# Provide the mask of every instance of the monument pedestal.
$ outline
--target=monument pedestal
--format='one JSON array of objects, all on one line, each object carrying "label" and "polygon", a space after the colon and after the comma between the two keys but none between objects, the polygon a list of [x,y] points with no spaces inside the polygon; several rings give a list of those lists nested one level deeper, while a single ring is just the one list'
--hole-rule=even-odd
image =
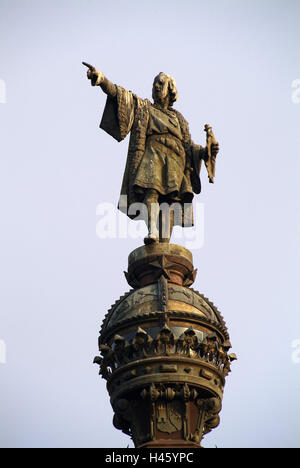
[{"label": "monument pedestal", "polygon": [[191,288],[196,276],[191,252],[181,246],[161,243],[140,247],[129,255],[128,270],[125,274],[129,285],[133,288],[115,303],[105,317],[100,333],[99,342],[101,356],[94,359],[100,366],[100,373],[107,382],[107,387],[115,414],[113,422],[116,428],[131,436],[136,447],[157,448],[199,448],[203,436],[218,426],[226,375],[230,372],[230,363],[236,356],[228,353],[231,346],[225,322],[216,307],[204,296]]}]

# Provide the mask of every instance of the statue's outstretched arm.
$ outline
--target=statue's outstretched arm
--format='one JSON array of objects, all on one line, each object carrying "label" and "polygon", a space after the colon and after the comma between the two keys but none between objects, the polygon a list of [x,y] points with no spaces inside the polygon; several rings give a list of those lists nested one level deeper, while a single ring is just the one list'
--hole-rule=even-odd
[{"label": "statue's outstretched arm", "polygon": [[100,86],[104,92],[106,94],[110,96],[111,97],[115,97],[117,93],[117,89],[115,85],[106,78],[103,73],[99,71],[93,66],[85,62],[81,62],[88,68],[87,75],[88,79],[91,81],[91,85],[94,86]]}]

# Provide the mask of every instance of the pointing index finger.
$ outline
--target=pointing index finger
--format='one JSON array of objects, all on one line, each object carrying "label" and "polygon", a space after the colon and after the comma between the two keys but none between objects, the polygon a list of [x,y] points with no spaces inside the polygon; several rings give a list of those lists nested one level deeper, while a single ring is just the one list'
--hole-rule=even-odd
[{"label": "pointing index finger", "polygon": [[82,64],[87,67],[92,71],[96,70],[95,69],[95,67],[91,65],[86,62],[83,61]]}]

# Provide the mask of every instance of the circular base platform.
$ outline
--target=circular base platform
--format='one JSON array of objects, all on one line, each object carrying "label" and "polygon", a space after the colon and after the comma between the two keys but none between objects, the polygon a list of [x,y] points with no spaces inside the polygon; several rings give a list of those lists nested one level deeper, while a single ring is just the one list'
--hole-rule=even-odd
[{"label": "circular base platform", "polygon": [[134,288],[140,288],[156,282],[162,276],[168,280],[168,282],[182,286],[190,286],[194,283],[196,275],[196,271],[193,266],[193,257],[190,251],[183,247],[175,244],[160,243],[141,247],[135,250],[129,255],[128,264],[128,272],[125,273],[128,284]]}]

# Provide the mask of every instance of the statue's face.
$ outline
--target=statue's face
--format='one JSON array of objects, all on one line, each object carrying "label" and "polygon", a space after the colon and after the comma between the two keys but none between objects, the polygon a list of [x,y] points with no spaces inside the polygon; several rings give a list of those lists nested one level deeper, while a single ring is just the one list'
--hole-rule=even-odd
[{"label": "statue's face", "polygon": [[169,79],[165,74],[161,73],[154,79],[152,95],[154,102],[163,102],[169,95]]}]

